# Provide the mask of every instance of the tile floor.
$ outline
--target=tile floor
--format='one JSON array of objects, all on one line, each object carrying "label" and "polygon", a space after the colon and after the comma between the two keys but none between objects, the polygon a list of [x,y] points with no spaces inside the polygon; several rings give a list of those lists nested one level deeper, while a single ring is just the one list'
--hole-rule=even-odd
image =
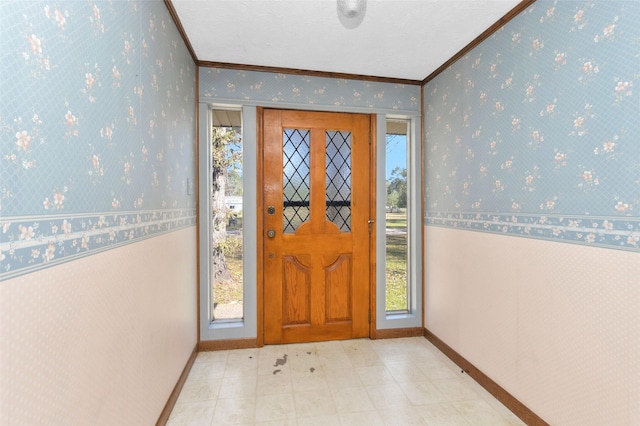
[{"label": "tile floor", "polygon": [[523,425],[521,421],[440,352],[423,337],[371,341],[367,339],[272,346],[262,348],[199,353],[167,424],[171,426],[182,425],[474,425]]}]

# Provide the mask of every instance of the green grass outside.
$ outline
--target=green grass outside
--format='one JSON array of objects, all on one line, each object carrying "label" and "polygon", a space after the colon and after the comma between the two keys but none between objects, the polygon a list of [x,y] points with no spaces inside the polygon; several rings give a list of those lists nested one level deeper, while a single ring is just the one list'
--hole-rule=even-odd
[{"label": "green grass outside", "polygon": [[406,212],[400,213],[386,213],[386,228],[406,228],[407,224],[406,219]]},{"label": "green grass outside", "polygon": [[[386,234],[386,311],[407,310],[407,232],[400,234]],[[407,228],[406,213],[386,213],[386,228],[393,229]]]},{"label": "green grass outside", "polygon": [[231,280],[225,283],[223,287],[216,290],[216,301],[223,304],[230,303],[234,301],[239,302],[243,300],[243,295],[242,286],[243,282],[242,255],[242,235],[234,235],[232,236],[227,236],[228,240],[235,240],[234,248],[225,253],[226,261],[231,277]]}]

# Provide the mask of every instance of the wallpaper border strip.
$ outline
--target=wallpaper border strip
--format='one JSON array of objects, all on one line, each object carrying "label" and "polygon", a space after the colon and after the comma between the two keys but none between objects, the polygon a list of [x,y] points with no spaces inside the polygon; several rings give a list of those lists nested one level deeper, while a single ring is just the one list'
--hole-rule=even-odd
[{"label": "wallpaper border strip", "polygon": [[0,241],[0,281],[2,281],[98,253],[178,230],[196,225],[196,212],[194,208],[153,211],[105,212],[101,213],[68,215],[2,217],[0,224],[1,228]]},{"label": "wallpaper border strip", "polygon": [[428,211],[425,216],[424,225],[531,238],[605,248],[636,252],[640,252],[640,218],[628,217],[617,218],[592,216],[539,214],[518,214],[462,212]]},{"label": "wallpaper border strip", "polygon": [[203,103],[213,102],[229,102],[260,106],[275,106],[288,105],[298,108],[309,109],[328,108],[333,111],[356,112],[387,112],[391,114],[404,114],[419,115],[421,108],[419,96],[420,90],[418,85],[397,84],[351,79],[313,76],[198,66],[199,83],[198,98]]}]

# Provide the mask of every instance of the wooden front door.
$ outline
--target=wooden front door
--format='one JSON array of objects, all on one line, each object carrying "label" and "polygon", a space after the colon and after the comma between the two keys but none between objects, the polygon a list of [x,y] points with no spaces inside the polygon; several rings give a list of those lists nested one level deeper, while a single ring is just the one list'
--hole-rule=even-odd
[{"label": "wooden front door", "polygon": [[369,336],[370,282],[370,126],[370,115],[276,110],[264,110],[263,117],[263,306],[264,344],[335,340]]}]

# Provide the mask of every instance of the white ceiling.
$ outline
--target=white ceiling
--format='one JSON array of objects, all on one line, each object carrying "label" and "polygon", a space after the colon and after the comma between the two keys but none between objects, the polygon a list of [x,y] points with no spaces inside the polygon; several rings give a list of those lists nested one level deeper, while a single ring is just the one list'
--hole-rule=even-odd
[{"label": "white ceiling", "polygon": [[171,0],[188,38],[199,61],[273,67],[416,80],[422,80],[448,60],[516,6],[521,0],[368,0],[364,17],[358,26],[350,29],[356,23],[338,15],[337,0]]}]

